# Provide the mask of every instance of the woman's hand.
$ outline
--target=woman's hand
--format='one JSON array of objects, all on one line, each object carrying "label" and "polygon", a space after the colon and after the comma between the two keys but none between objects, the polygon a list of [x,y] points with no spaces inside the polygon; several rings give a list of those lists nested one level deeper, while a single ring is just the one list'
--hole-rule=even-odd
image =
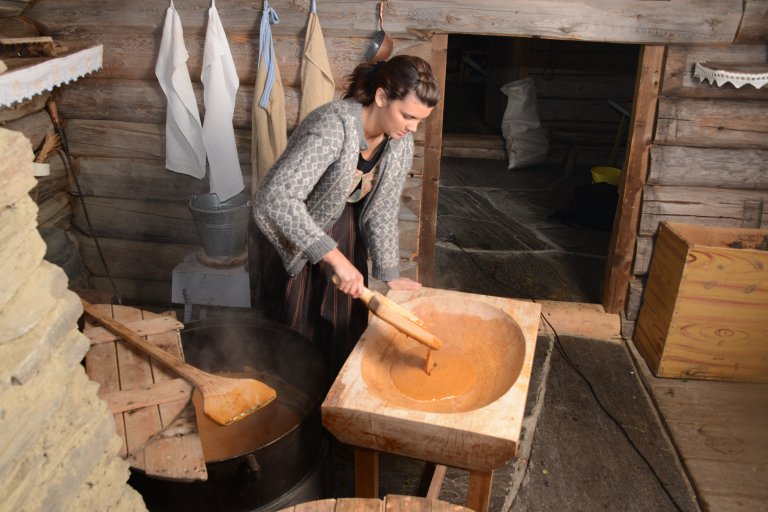
[{"label": "woman's hand", "polygon": [[334,274],[338,277],[339,281],[336,287],[341,291],[355,298],[359,298],[362,294],[364,289],[364,277],[350,261],[336,248],[327,253],[322,259],[325,262],[332,268]]},{"label": "woman's hand", "polygon": [[403,277],[399,277],[395,279],[387,282],[388,287],[393,290],[407,290],[412,291],[419,290],[422,286],[419,282]]}]

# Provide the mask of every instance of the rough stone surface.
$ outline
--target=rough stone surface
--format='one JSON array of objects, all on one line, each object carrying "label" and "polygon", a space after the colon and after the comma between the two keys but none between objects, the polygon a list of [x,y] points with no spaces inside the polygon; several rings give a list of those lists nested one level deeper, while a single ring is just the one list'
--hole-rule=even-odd
[{"label": "rough stone surface", "polygon": [[18,462],[18,471],[6,482],[12,490],[6,497],[7,502],[15,504],[17,510],[66,510],[66,504],[73,499],[80,484],[90,472],[102,453],[110,449],[110,441],[115,438],[114,421],[96,395],[96,384],[86,378],[83,369],[69,367],[70,384],[59,407],[46,423],[43,431],[28,445],[27,449]]},{"label": "rough stone surface", "polygon": [[67,385],[73,366],[78,364],[72,356],[81,350],[83,334],[76,332],[66,338],[57,351],[49,352],[50,356],[40,368],[36,376],[23,385],[13,385],[0,392],[0,459],[0,482],[6,481],[11,473],[18,469],[15,465],[33,440],[46,428],[47,423],[60,408],[66,399]]},{"label": "rough stone surface", "polygon": [[136,512],[146,510],[146,506],[141,495],[129,486],[124,486],[124,489],[119,501],[111,508],[111,512]]},{"label": "rough stone surface", "polygon": [[[130,473],[128,465],[123,459],[114,457],[114,452],[110,450],[103,453],[102,457],[83,481],[73,501],[69,506],[70,510],[86,511],[99,510],[116,510],[118,505],[123,498],[122,489],[128,490],[138,497],[138,501],[134,501],[134,504],[141,504],[140,508],[135,508],[130,510],[139,510],[144,508],[143,501],[138,492],[126,487],[124,483],[128,478]],[[114,438],[119,445],[119,438]]]},{"label": "rough stone surface", "polygon": [[29,196],[25,196],[24,198],[13,204],[4,206],[0,208],[0,243],[5,244],[13,236],[18,232],[33,231],[36,229],[36,220],[38,208],[36,204]]},{"label": "rough stone surface", "polygon": [[[24,383],[37,373],[39,365],[50,356],[50,350],[55,348],[73,328],[82,310],[80,303],[73,293],[68,293],[66,297],[54,304],[54,308],[48,312],[37,322],[32,330],[17,338],[7,343],[0,344],[0,358],[5,362],[0,369],[0,390],[11,384]],[[89,346],[87,338],[80,336],[80,352],[72,363],[76,364],[83,358]]]},{"label": "rough stone surface", "polygon": [[33,272],[8,303],[0,312],[0,344],[9,342],[31,331],[48,312],[56,307],[57,302],[68,290],[68,281],[65,273],[58,267],[47,262],[43,261]]},{"label": "rough stone surface", "polygon": [[[18,228],[0,237],[0,307],[4,307],[22,284],[42,260],[45,250],[45,245],[35,228],[35,223],[25,226],[14,226]],[[13,208],[6,207],[0,216],[0,223],[14,221]]]},{"label": "rough stone surface", "polygon": [[36,228],[37,207],[27,194],[36,183],[31,168],[33,155],[29,142],[20,134],[0,128],[0,279],[0,512],[80,510],[146,511],[141,495],[127,485],[128,464],[117,456],[122,441],[116,436],[114,421],[104,402],[97,397],[97,385],[88,379],[80,363],[89,346],[89,341],[77,328],[77,320],[83,310],[77,296],[68,290],[67,278],[62,269],[42,260],[46,247]]},{"label": "rough stone surface", "polygon": [[34,154],[28,140],[24,135],[4,128],[0,128],[0,145],[3,157],[0,161],[0,207],[14,204],[26,196],[36,184],[32,169],[32,163],[34,159]]}]

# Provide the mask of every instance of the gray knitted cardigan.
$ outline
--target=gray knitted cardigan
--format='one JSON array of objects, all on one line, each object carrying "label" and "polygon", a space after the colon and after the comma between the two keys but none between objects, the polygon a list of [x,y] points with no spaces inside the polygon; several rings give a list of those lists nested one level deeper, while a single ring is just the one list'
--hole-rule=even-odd
[{"label": "gray knitted cardigan", "polygon": [[[309,114],[290,137],[286,148],[260,184],[254,199],[254,215],[257,225],[277,250],[289,275],[296,275],[307,262],[316,263],[328,252],[336,247],[336,242],[325,233],[340,217],[353,181],[360,151],[367,148],[362,127],[362,105],[353,100],[347,99],[325,104]],[[413,136],[409,134],[399,139],[389,141],[380,161],[380,171],[373,190],[365,197],[360,218],[360,227],[372,261],[372,276],[386,282],[399,277],[399,247],[398,217],[402,187],[413,160]]]}]

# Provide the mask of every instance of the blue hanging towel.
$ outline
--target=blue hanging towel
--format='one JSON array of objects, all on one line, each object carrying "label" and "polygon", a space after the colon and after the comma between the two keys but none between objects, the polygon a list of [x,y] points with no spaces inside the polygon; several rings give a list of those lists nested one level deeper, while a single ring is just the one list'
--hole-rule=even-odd
[{"label": "blue hanging towel", "polygon": [[287,145],[287,134],[285,110],[285,98],[274,48],[271,25],[279,22],[277,14],[264,0],[264,12],[260,27],[259,59],[254,94],[254,104],[252,110],[252,142],[251,146],[252,190],[256,190],[257,186]]}]

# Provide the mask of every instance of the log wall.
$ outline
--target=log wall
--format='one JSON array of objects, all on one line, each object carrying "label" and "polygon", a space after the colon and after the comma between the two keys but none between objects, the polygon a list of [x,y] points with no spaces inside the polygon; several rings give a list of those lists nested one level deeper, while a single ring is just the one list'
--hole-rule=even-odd
[{"label": "log wall", "polygon": [[625,335],[631,333],[641,305],[644,285],[649,270],[659,223],[663,221],[674,221],[707,226],[758,228],[768,226],[768,102],[768,88],[756,89],[749,85],[737,89],[729,84],[717,87],[693,78],[692,69],[696,61],[745,62],[765,62],[768,58],[768,46],[763,45],[702,46],[676,45],[668,47],[647,180],[644,189],[633,268],[633,280],[625,306]]},{"label": "log wall", "polygon": [[[100,1],[75,9],[79,15],[69,19],[67,2],[40,2],[25,13],[52,36],[62,38],[72,45],[99,43],[104,44],[104,69],[57,92],[56,99],[65,127],[91,221],[89,227],[83,214],[76,209],[73,220],[93,287],[112,287],[96,246],[89,235],[92,231],[99,239],[112,277],[121,295],[130,302],[159,305],[170,303],[172,270],[186,255],[201,246],[187,203],[192,194],[208,192],[208,183],[165,170],[165,98],[155,77],[154,69],[166,4],[148,3],[143,10],[131,5],[125,12],[105,11]],[[245,184],[250,184],[251,113],[258,52],[260,10],[241,2],[218,6],[240,79],[233,122]],[[308,7],[272,1],[282,21],[273,27],[275,47],[286,96],[286,118],[289,134],[297,124],[300,95],[300,61]],[[343,91],[346,77],[363,58],[376,22],[364,26],[360,10],[360,29],[329,29],[325,39],[339,97]],[[418,132],[415,162],[403,196],[401,212],[401,251],[403,272],[414,277],[424,132]],[[183,22],[185,40],[190,57],[188,65],[201,113],[204,117],[203,90],[200,80],[207,2],[184,1],[175,3]],[[395,53],[418,55],[429,60],[432,45],[422,34],[395,33]],[[339,16],[332,5],[320,4],[319,15],[322,26]],[[79,194],[73,182],[66,190],[75,197]],[[354,5],[345,4],[344,12]]]},{"label": "log wall", "polygon": [[[206,187],[190,178],[165,171],[163,164],[164,99],[153,73],[167,3],[144,0],[118,3],[99,0],[38,0],[23,15],[44,33],[72,44],[104,44],[104,68],[93,76],[61,91],[57,98],[86,194],[98,212],[93,226],[116,259],[114,280],[126,286],[128,298],[145,304],[166,303],[170,295],[170,274],[158,281],[158,268],[168,271],[169,259],[191,248],[190,218],[185,209],[186,198]],[[433,34],[440,32],[615,43],[713,45],[703,47],[720,52],[736,39],[743,45],[764,43],[768,26],[764,0],[594,0],[586,2],[522,0],[515,2],[484,0],[480,4],[455,1],[391,1],[386,3],[385,28],[395,39],[395,52],[431,57]],[[258,30],[263,4],[235,0],[217,6],[228,37],[241,83],[234,122],[243,171],[249,184],[250,114],[258,51]],[[376,26],[376,1],[324,1],[317,6],[339,94],[346,76],[363,58]],[[300,91],[299,68],[309,4],[287,0],[269,2],[281,19],[272,29],[285,92],[289,133],[295,125]],[[420,212],[424,134],[419,134],[416,162],[404,196],[401,220],[403,268],[411,271],[418,251],[419,219],[431,212]],[[199,76],[209,0],[180,0],[175,3],[181,17],[189,56],[189,70],[200,95]],[[669,95],[680,101],[661,104],[665,113],[686,110],[697,96]],[[549,91],[553,112],[546,113],[556,124],[558,115],[574,116],[557,103],[558,91]],[[106,280],[101,263],[85,258],[96,283]],[[689,89],[684,62],[678,67],[677,86]],[[164,250],[153,255],[144,244],[164,244]],[[607,117],[614,115],[602,106],[586,110]],[[670,122],[665,136],[673,147],[675,125]],[[588,84],[580,93],[588,107],[591,88]],[[82,219],[75,218],[75,225],[84,230]],[[147,260],[134,258],[133,254],[147,254]],[[677,128],[695,129],[677,122]],[[540,80],[543,90],[552,85]],[[149,228],[146,218],[157,220]],[[759,139],[750,146],[759,150]],[[109,221],[119,214],[121,222]],[[698,137],[692,130],[689,140]]]}]

